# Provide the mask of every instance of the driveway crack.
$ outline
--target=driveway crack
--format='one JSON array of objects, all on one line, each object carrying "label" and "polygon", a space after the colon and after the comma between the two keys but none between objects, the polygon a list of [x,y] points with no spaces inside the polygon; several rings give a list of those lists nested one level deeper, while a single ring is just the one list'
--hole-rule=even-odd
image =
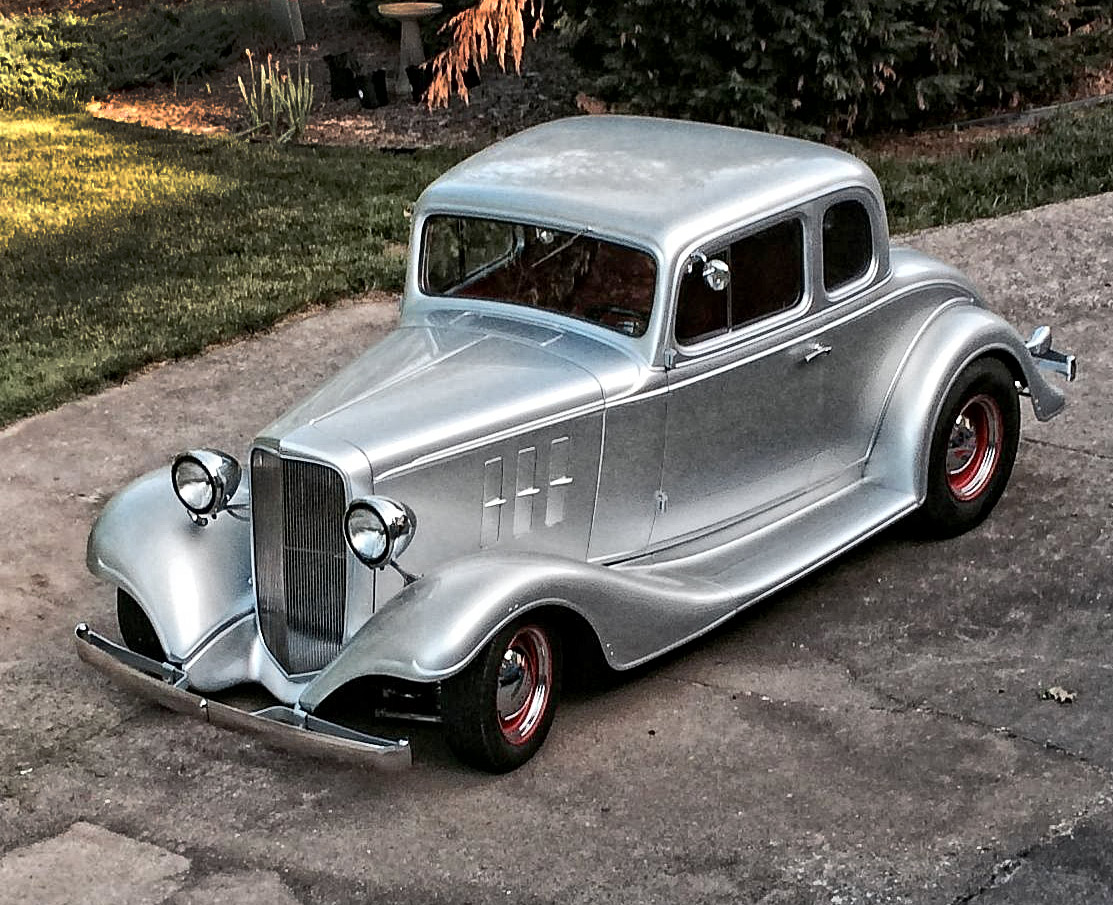
[{"label": "driveway crack", "polygon": [[1113,455],[1091,450],[1082,449],[1072,446],[1052,441],[1039,439],[1028,437],[1023,437],[1022,441],[1029,444],[1041,447],[1078,454],[1102,461],[1113,461]]}]

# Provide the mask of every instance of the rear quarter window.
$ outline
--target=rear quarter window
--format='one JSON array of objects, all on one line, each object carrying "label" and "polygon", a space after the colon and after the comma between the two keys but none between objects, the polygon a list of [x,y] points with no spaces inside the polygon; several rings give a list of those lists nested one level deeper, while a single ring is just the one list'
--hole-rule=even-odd
[{"label": "rear quarter window", "polygon": [[845,200],[831,205],[825,213],[823,221],[823,269],[825,289],[832,293],[864,277],[869,270],[873,259],[873,234],[869,213],[864,204],[856,200]]}]

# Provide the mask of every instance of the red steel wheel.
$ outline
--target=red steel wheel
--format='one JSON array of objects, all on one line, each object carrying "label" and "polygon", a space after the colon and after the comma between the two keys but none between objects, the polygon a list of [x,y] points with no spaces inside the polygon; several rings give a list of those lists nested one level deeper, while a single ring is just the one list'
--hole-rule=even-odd
[{"label": "red steel wheel", "polygon": [[442,681],[440,695],[441,713],[448,743],[460,759],[478,768],[492,772],[506,772],[524,764],[540,748],[552,723],[560,692],[561,656],[560,637],[545,620],[526,616],[500,630],[460,673]]},{"label": "red steel wheel", "polygon": [[942,406],[933,431],[929,455],[926,495],[916,518],[924,534],[936,537],[951,537],[971,529],[985,518],[997,503],[1009,480],[1018,445],[1020,418],[1018,393],[1012,373],[1002,360],[987,357],[972,362],[955,379]]},{"label": "red steel wheel", "polygon": [[513,745],[525,745],[541,726],[550,705],[553,682],[553,662],[552,651],[547,634],[538,627],[533,625],[520,628],[511,640],[503,654],[497,679],[496,706],[501,731],[506,741]]},{"label": "red steel wheel", "polygon": [[955,498],[964,501],[975,499],[989,486],[1000,462],[1000,445],[1003,432],[1003,417],[999,406],[991,396],[981,394],[968,401],[956,418],[948,441],[947,460],[948,483]]}]

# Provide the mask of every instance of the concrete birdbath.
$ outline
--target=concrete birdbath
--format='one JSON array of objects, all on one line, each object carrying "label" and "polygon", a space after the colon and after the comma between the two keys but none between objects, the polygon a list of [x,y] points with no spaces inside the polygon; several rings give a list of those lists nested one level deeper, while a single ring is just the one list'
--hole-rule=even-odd
[{"label": "concrete birdbath", "polygon": [[378,10],[383,16],[400,21],[401,27],[400,53],[398,75],[398,83],[401,89],[407,82],[406,67],[421,65],[425,60],[420,34],[419,24],[420,20],[440,13],[443,5],[438,2],[397,2],[379,4]]}]

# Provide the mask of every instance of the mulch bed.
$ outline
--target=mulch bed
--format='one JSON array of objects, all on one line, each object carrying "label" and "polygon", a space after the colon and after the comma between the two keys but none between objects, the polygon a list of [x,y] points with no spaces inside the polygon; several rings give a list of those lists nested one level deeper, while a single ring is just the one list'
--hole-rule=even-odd
[{"label": "mulch bed", "polygon": [[[469,104],[455,98],[447,109],[430,110],[412,101],[408,84],[396,85],[398,38],[377,30],[353,15],[347,0],[302,0],[301,7],[308,41],[300,47],[301,60],[308,62],[317,97],[310,124],[302,140],[310,144],[361,145],[385,148],[410,148],[483,145],[528,126],[577,112],[572,65],[551,33],[526,46],[520,75],[501,72],[493,61],[483,68],[481,85],[471,90]],[[89,110],[97,117],[201,134],[236,132],[245,127],[245,112],[236,76],[248,77],[246,56],[240,63],[177,86],[162,85],[119,92],[91,104]],[[324,55],[344,52],[354,52],[365,70],[386,69],[392,102],[374,110],[363,110],[356,99],[333,101],[329,98],[329,77]],[[274,57],[287,69],[298,60],[298,48],[272,49]],[[86,0],[90,3],[123,3],[129,0]],[[254,48],[256,63],[268,48]]]},{"label": "mulch bed", "polygon": [[[309,144],[354,145],[396,149],[483,145],[537,123],[582,112],[604,112],[606,106],[580,93],[575,68],[551,30],[526,46],[521,75],[501,72],[492,60],[482,71],[483,83],[472,90],[469,104],[455,98],[447,109],[430,110],[410,99],[408,85],[395,83],[399,39],[358,18],[347,0],[300,0],[307,40],[301,47],[252,48],[258,60],[270,50],[285,68],[293,65],[299,57],[308,64],[317,94],[311,121],[302,141]],[[118,92],[90,103],[90,113],[102,118],[200,134],[237,133],[246,127],[246,115],[236,76],[248,77],[247,57],[230,67],[176,86],[162,85]],[[939,157],[963,152],[973,145],[1032,128],[1027,124],[955,131],[936,129],[908,135],[902,133],[870,137],[865,144],[874,150],[899,155]],[[331,101],[325,54],[354,52],[366,71],[383,68],[388,74],[391,103],[378,109],[364,111],[356,100]],[[80,14],[145,7],[151,0],[0,0],[0,13],[72,11]],[[1084,76],[1066,100],[1113,92],[1113,65]],[[181,5],[197,0],[158,0],[166,5]]]}]

